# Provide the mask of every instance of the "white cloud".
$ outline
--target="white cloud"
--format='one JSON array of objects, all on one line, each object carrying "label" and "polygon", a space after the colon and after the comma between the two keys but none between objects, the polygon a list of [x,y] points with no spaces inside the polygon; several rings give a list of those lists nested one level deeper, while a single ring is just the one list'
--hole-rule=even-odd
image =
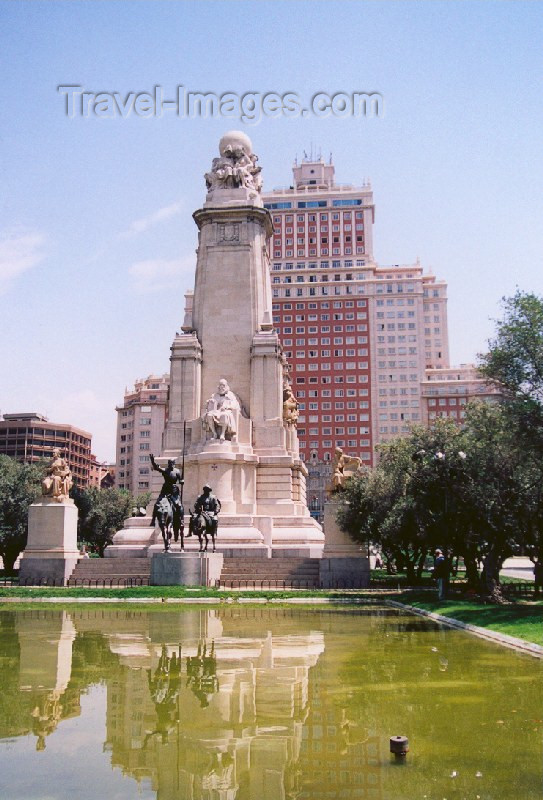
[{"label": "white cloud", "polygon": [[142,233],[160,223],[168,220],[180,214],[182,210],[182,202],[177,202],[157,210],[147,216],[134,221],[126,231],[121,232],[120,237],[123,238],[131,237]]},{"label": "white cloud", "polygon": [[39,264],[45,257],[44,251],[45,237],[38,233],[12,233],[3,234],[0,238],[0,294],[7,292],[16,278],[21,274]]},{"label": "white cloud", "polygon": [[141,294],[155,292],[181,285],[182,281],[192,274],[194,269],[194,256],[186,256],[178,259],[153,259],[136,262],[129,268],[129,273],[133,279],[133,286],[136,292]]}]

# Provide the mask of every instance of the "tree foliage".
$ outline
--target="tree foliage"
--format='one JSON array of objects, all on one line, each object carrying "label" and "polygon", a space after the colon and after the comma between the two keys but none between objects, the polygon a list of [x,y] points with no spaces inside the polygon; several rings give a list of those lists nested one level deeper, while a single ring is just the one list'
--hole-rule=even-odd
[{"label": "tree foliage", "polygon": [[497,322],[497,332],[495,338],[489,341],[489,352],[480,356],[480,371],[489,379],[497,383],[507,391],[510,398],[525,401],[541,410],[543,403],[543,299],[534,294],[517,291],[513,298],[503,298],[504,318]]},{"label": "tree foliage", "polygon": [[[438,545],[449,559],[462,557],[466,565],[468,580],[490,598],[500,600],[499,572],[504,560],[522,548],[535,560],[543,561],[543,300],[534,295],[519,292],[504,302],[505,313],[487,354],[481,357],[481,373],[502,388],[503,396],[500,404],[474,403],[467,407],[465,423],[461,429],[451,420],[438,418],[429,430],[415,426],[409,435],[379,447],[379,465],[350,480],[337,517],[341,527],[355,539],[377,543],[382,549],[388,564],[396,563],[406,569],[411,578],[420,572],[427,556]],[[481,577],[477,568],[481,562],[483,566]]]},{"label": "tree foliage", "polygon": [[41,493],[41,482],[45,473],[45,467],[43,463],[31,464],[21,464],[8,456],[0,455],[0,555],[3,559],[5,571],[9,574],[13,574],[13,568],[17,558],[26,545],[28,530],[28,509]]},{"label": "tree foliage", "polygon": [[74,498],[79,512],[79,540],[87,544],[102,557],[105,549],[112,541],[113,535],[123,527],[124,520],[131,515],[134,506],[139,507],[136,502],[143,506],[144,497],[135,498],[126,490],[112,488],[102,489],[94,487],[83,490],[79,490],[73,493]]}]

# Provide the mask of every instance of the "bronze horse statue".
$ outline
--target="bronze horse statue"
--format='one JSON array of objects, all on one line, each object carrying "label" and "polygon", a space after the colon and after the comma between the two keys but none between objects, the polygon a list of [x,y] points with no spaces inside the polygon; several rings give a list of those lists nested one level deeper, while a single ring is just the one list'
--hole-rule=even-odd
[{"label": "bronze horse statue", "polygon": [[196,535],[199,542],[199,552],[207,552],[210,537],[212,541],[212,552],[215,552],[215,547],[216,531],[213,525],[206,520],[205,516],[200,512],[193,511],[189,508],[189,536]]},{"label": "bronze horse statue", "polygon": [[156,517],[161,533],[163,539],[165,552],[169,551],[173,531],[174,541],[176,544],[180,537],[180,543],[181,551],[184,552],[184,511],[183,506],[175,502],[172,503],[169,497],[165,496],[157,502],[155,509]]}]

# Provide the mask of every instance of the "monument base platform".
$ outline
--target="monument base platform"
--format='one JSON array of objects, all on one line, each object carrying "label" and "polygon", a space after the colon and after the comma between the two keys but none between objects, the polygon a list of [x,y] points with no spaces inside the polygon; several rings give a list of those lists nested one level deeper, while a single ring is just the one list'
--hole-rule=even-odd
[{"label": "monument base platform", "polygon": [[60,503],[55,500],[44,498],[30,506],[28,521],[28,534],[27,545],[21,557],[19,573],[19,580],[22,585],[46,583],[60,585],[65,585],[80,557],[77,545],[77,522],[78,514],[76,506],[71,502]]},{"label": "monument base platform", "polygon": [[360,589],[367,588],[370,583],[370,570],[369,559],[365,557],[351,558],[353,557],[338,557],[328,558],[324,557],[320,560],[319,567],[320,588],[325,589]]},{"label": "monument base platform", "polygon": [[19,585],[66,585],[80,557],[79,554],[74,558],[28,557],[21,558],[19,573]]},{"label": "monument base platform", "polygon": [[194,553],[169,551],[161,553],[157,552],[152,555],[151,566],[150,584],[158,586],[172,585],[195,586],[214,586],[220,578],[223,566],[223,555],[219,553]]},{"label": "monument base platform", "polygon": [[[275,517],[260,515],[241,515],[221,514],[216,542],[216,551],[227,557],[297,557],[320,558],[323,552],[323,539],[321,527],[310,516],[295,518],[291,516]],[[107,547],[104,554],[107,558],[120,557],[151,557],[155,553],[163,552],[163,543],[159,528],[150,528],[151,516],[126,519],[124,528],[115,534],[112,545]],[[197,537],[188,538],[189,518],[185,515],[185,551],[198,553],[199,545]],[[174,550],[179,546],[174,544]]]}]

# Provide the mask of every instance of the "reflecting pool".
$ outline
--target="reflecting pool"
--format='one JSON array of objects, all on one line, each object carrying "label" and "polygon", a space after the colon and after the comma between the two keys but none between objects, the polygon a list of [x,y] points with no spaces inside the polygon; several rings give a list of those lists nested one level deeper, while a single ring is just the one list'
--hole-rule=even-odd
[{"label": "reflecting pool", "polygon": [[[213,609],[106,610],[101,608],[0,611],[0,797],[10,800],[124,800],[130,798],[165,800],[316,800],[320,798],[373,798],[377,800],[536,800],[543,796],[543,662],[393,609],[291,609],[232,605]],[[409,736],[410,752],[404,765],[395,763],[389,753],[389,738],[398,734]]]}]

